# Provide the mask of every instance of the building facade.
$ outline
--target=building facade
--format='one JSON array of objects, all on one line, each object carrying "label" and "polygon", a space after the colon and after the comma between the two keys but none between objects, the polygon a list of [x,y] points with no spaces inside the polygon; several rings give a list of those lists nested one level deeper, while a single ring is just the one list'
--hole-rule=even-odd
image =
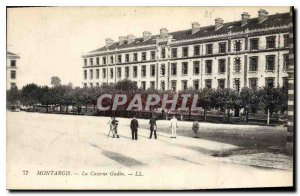
[{"label": "building facade", "polygon": [[18,85],[18,76],[17,72],[18,68],[18,61],[20,58],[20,56],[18,55],[8,51],[6,57],[6,79],[7,77],[6,84],[6,88],[7,90],[13,88],[17,87]]},{"label": "building facade", "polygon": [[153,35],[149,32],[145,31],[140,39],[132,35],[120,36],[118,42],[114,42],[111,38],[106,38],[106,46],[90,52],[82,56],[83,60],[83,86],[98,86],[104,83],[115,83],[126,78],[135,82],[138,87],[146,89],[151,88],[164,90],[171,89],[175,91],[182,90],[189,88],[199,89],[208,88],[232,88],[239,91],[242,87],[256,88],[266,86],[280,87],[288,83],[288,76],[287,69],[289,61],[289,24],[292,20],[290,13],[284,13],[271,15],[265,10],[259,10],[257,18],[251,18],[248,13],[241,13],[241,21],[230,22],[226,23],[220,18],[215,19],[215,24],[210,26],[203,27],[197,22],[192,23],[191,29],[174,32],[170,32],[165,28],[160,29],[160,35]]}]

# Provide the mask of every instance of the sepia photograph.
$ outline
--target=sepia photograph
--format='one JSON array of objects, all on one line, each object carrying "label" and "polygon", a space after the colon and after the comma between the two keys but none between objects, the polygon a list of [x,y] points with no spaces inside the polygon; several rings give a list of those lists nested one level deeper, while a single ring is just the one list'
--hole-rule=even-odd
[{"label": "sepia photograph", "polygon": [[6,189],[11,190],[147,190],[152,191],[169,190],[210,190],[277,189],[294,190],[295,186],[295,119],[295,62],[294,58],[295,24],[295,11],[293,6],[277,7],[203,7],[197,6],[183,7],[120,7],[100,6],[70,7],[66,6],[48,7],[8,7],[6,12]]}]

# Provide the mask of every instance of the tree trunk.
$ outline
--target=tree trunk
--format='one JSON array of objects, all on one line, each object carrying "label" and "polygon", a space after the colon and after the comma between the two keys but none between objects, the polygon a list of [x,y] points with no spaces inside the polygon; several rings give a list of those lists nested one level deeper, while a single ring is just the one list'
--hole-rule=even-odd
[{"label": "tree trunk", "polygon": [[65,113],[68,114],[68,105],[66,105],[66,109]]},{"label": "tree trunk", "polygon": [[62,104],[60,103],[59,105],[60,109],[60,113],[62,113]]},{"label": "tree trunk", "polygon": [[267,113],[267,125],[271,124],[270,123],[270,112],[268,108]]},{"label": "tree trunk", "polygon": [[227,123],[229,123],[230,115],[230,109],[228,107],[227,111],[228,109],[227,116],[228,116],[227,119]]},{"label": "tree trunk", "polygon": [[204,111],[204,119],[206,122],[207,118],[207,110],[205,106]]},{"label": "tree trunk", "polygon": [[48,105],[46,105],[46,111],[48,114]]}]

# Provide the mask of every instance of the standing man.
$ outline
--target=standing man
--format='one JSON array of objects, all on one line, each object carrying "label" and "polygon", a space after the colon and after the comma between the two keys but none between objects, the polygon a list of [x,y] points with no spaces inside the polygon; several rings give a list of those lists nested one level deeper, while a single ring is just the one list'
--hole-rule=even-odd
[{"label": "standing man", "polygon": [[156,132],[157,128],[156,123],[156,117],[153,115],[149,122],[150,126],[150,132],[151,130],[149,139],[153,138],[152,137],[153,132],[154,132],[154,136],[156,140],[157,139],[157,135]]},{"label": "standing man", "polygon": [[118,127],[118,123],[119,121],[114,118],[116,117],[113,117],[111,122],[112,126],[113,136],[114,139],[116,135],[116,138],[119,138],[119,136],[117,132]]},{"label": "standing man", "polygon": [[138,140],[138,134],[137,136],[138,128],[138,122],[136,118],[134,116],[133,118],[130,125],[132,134],[132,140]]},{"label": "standing man", "polygon": [[176,138],[177,134],[176,135],[176,130],[178,126],[177,125],[177,120],[175,116],[175,114],[171,120],[170,119],[171,123],[171,132],[172,130],[171,134],[171,138]]},{"label": "standing man", "polygon": [[198,138],[199,124],[200,123],[196,120],[195,120],[192,126],[192,129],[195,135],[195,138]]}]

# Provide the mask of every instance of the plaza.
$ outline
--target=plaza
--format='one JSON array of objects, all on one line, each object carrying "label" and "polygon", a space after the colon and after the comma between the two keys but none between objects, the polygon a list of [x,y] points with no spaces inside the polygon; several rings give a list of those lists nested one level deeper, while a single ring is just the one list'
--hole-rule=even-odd
[{"label": "plaza", "polygon": [[[178,121],[178,139],[170,139],[169,121],[161,120],[157,122],[158,130],[158,139],[149,139],[149,120],[139,119],[139,140],[131,140],[130,119],[124,118],[119,118],[119,127],[118,132],[121,138],[115,139],[107,136],[109,128],[107,117],[50,114],[23,112],[7,112],[7,188],[42,189],[66,189],[70,187],[78,189],[146,189],[156,190],[165,189],[195,189],[228,188],[264,187],[293,186],[293,158],[284,154],[284,149],[286,133],[286,127],[273,127],[250,125],[216,124],[200,122],[199,138],[195,138],[191,129],[192,122]],[[36,175],[45,171],[61,171],[60,173],[66,175]],[[32,181],[34,181],[37,187],[32,187]],[[28,174],[24,175],[25,170]]]}]

